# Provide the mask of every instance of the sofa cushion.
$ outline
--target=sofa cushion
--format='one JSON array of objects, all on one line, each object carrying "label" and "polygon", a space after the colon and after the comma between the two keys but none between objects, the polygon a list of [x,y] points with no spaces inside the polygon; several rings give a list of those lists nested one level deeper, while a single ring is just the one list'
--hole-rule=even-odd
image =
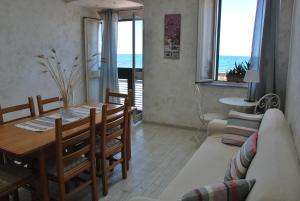
[{"label": "sofa cushion", "polygon": [[261,115],[257,115],[245,114],[233,111],[232,110],[229,114],[228,122],[224,132],[224,135],[222,141],[223,143],[238,146],[242,146],[242,145],[253,133],[258,131],[261,121],[262,116]]},{"label": "sofa cushion", "polygon": [[206,186],[198,189],[194,189],[194,190],[188,193],[183,196],[182,201],[244,201],[255,183],[255,180],[235,180],[233,181],[228,181],[221,183],[215,184],[210,186]]},{"label": "sofa cushion", "polygon": [[176,177],[167,187],[159,197],[159,200],[164,201],[172,201],[176,200],[181,199],[182,195],[187,192],[200,186],[203,186],[221,182],[224,178],[224,176],[228,161],[231,159],[234,154],[238,151],[239,147],[234,146],[230,146],[220,143],[222,137],[222,133],[218,135],[214,135],[207,137],[207,138],[195,153],[189,161]]},{"label": "sofa cushion", "polygon": [[233,157],[229,163],[225,176],[224,180],[227,181],[238,179],[244,179],[246,175],[248,169],[254,156],[255,156],[257,148],[257,140],[258,134],[256,131],[252,136],[248,138],[236,155]]},{"label": "sofa cushion", "polygon": [[269,109],[265,114],[260,127],[258,136],[257,147],[257,151],[256,155],[252,161],[247,173],[246,179],[256,178],[256,183],[252,190],[248,196],[247,201],[299,201],[300,197],[300,192],[299,188],[300,184],[300,167],[297,153],[291,131],[286,121],[282,112],[276,109]]}]

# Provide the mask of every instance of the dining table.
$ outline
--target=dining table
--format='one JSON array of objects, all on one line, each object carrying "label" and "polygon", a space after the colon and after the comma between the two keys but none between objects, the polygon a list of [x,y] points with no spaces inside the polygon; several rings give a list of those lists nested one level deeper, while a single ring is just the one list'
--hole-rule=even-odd
[{"label": "dining table", "polygon": [[[47,173],[46,169],[47,165],[47,159],[46,157],[50,147],[51,149],[55,144],[56,139],[55,136],[55,128],[46,131],[40,132],[33,131],[18,127],[15,125],[38,118],[42,116],[37,116],[33,118],[28,118],[2,125],[0,125],[0,150],[1,152],[15,156],[17,158],[25,158],[29,156],[34,158],[38,160],[39,173],[40,191],[43,201],[50,201],[49,193]],[[131,157],[131,123],[130,120],[128,124],[127,141],[127,153],[129,160]],[[102,122],[102,112],[96,113],[96,128],[100,127]],[[101,108],[102,103],[87,103],[86,105],[93,107],[97,107]],[[108,104],[108,109],[112,109],[121,106],[116,104]],[[130,107],[128,113],[129,111],[129,121],[132,114],[136,108],[134,107]],[[53,147],[52,151],[56,151]]]}]

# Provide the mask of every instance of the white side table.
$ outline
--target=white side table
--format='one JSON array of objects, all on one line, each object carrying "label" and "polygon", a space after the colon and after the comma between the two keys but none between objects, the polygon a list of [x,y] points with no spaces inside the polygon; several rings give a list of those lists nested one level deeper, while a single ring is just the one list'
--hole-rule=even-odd
[{"label": "white side table", "polygon": [[243,99],[245,98],[237,97],[227,97],[225,98],[220,98],[219,101],[220,102],[226,105],[240,107],[244,107],[248,108],[251,107],[255,107],[258,103],[258,101],[254,102],[248,102]]}]

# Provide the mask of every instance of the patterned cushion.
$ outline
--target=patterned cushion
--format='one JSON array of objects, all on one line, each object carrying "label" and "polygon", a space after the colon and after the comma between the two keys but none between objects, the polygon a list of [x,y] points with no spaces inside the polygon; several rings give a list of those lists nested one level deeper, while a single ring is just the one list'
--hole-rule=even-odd
[{"label": "patterned cushion", "polygon": [[249,138],[247,140],[243,145],[236,155],[231,160],[228,166],[225,176],[224,180],[226,181],[240,179],[244,179],[246,175],[248,169],[254,156],[255,156],[257,148],[257,143],[258,133],[256,132]]},{"label": "patterned cushion", "polygon": [[32,175],[32,174],[31,170],[28,169],[18,165],[12,163],[6,165],[0,166],[0,194],[3,190],[4,191],[11,186],[22,181],[29,179]]},{"label": "patterned cushion", "polygon": [[222,140],[223,143],[238,146],[242,146],[245,141],[255,132],[258,131],[262,119],[262,115],[257,115],[238,113],[240,112],[231,111],[229,114],[228,123],[225,129],[224,134]]},{"label": "patterned cushion", "polygon": [[247,196],[255,183],[255,180],[235,180],[231,181],[228,181],[223,183],[217,184],[211,186],[207,186],[197,189],[194,190],[184,195],[181,200],[184,201],[242,201],[246,200]]},{"label": "patterned cushion", "polygon": [[[82,163],[86,162],[89,160],[85,157],[78,157],[80,158],[76,159],[66,162],[68,163],[64,165],[64,172],[67,172],[71,170],[76,167]],[[56,161],[54,160],[52,160],[47,162],[47,172],[48,174],[53,176],[57,176],[57,172]]]}]

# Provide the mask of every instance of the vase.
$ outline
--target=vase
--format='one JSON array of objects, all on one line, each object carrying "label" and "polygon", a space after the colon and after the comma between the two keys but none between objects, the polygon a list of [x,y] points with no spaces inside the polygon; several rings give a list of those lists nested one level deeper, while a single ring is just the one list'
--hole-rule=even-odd
[{"label": "vase", "polygon": [[71,114],[71,112],[70,108],[72,107],[73,103],[73,95],[72,91],[70,92],[68,93],[70,94],[66,94],[66,92],[63,96],[62,94],[62,102],[63,104],[61,108],[61,115],[62,119],[70,118]]}]

